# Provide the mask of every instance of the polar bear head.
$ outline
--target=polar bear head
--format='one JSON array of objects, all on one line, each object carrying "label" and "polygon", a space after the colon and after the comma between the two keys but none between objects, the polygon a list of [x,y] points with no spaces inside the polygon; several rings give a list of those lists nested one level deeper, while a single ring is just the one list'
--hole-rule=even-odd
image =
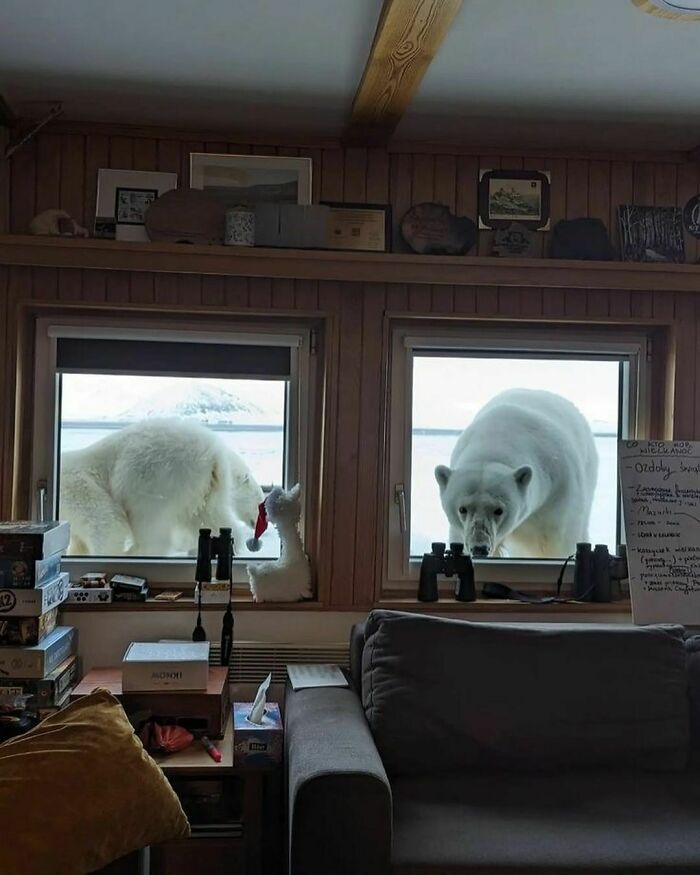
[{"label": "polar bear head", "polygon": [[520,525],[530,512],[528,493],[533,474],[532,467],[525,465],[514,469],[497,462],[471,464],[453,469],[443,465],[436,467],[435,474],[440,490],[441,502],[452,529],[460,532],[466,552],[475,556],[499,556],[503,540]]}]

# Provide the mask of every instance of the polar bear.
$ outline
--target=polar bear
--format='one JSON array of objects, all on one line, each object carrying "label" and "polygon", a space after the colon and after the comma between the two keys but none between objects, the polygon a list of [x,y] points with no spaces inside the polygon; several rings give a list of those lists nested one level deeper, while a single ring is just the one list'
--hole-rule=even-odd
[{"label": "polar bear", "polygon": [[598,458],[592,433],[586,420],[573,403],[558,395],[542,390],[512,389],[497,395],[479,410],[472,423],[459,437],[451,455],[450,466],[438,465],[435,470],[442,505],[448,520],[450,541],[464,543],[465,550],[475,556],[564,557],[574,552],[577,542],[586,541],[591,505],[597,480]]},{"label": "polar bear", "polygon": [[175,419],[153,419],[129,425],[86,448],[61,454],[60,515],[71,523],[70,554],[164,556],[186,553],[196,549],[199,527],[232,527],[236,544],[244,544],[249,528],[254,528],[263,492],[244,461],[213,432],[202,425]]}]

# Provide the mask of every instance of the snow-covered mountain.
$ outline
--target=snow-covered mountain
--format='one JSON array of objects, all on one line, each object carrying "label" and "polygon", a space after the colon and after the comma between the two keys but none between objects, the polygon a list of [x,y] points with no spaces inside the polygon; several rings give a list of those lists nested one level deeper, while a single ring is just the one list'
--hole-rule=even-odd
[{"label": "snow-covered mountain", "polygon": [[156,391],[125,410],[119,418],[131,421],[147,418],[159,417],[173,417],[191,419],[210,424],[221,423],[251,424],[265,422],[265,413],[261,407],[250,401],[242,400],[239,395],[221,388],[193,384],[189,381],[180,381],[179,385],[166,391]]},{"label": "snow-covered mountain", "polygon": [[63,375],[62,394],[62,421],[67,422],[118,422],[129,423],[152,417],[175,417],[194,420],[209,424],[280,425],[284,418],[284,384],[280,381],[121,376],[117,375],[69,375]]}]

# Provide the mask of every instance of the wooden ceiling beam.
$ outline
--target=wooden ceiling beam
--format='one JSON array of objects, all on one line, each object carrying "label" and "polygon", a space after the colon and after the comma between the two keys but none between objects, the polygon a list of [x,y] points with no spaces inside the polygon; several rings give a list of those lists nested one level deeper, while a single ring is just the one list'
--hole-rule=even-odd
[{"label": "wooden ceiling beam", "polygon": [[416,92],[430,64],[437,53],[462,5],[462,0],[384,0],[370,54],[353,102],[350,122],[345,138],[346,142],[385,143],[391,136]]}]

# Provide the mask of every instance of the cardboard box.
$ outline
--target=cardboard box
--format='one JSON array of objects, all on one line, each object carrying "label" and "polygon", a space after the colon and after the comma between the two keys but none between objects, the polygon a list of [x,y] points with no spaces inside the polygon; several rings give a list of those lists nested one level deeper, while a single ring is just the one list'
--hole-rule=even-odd
[{"label": "cardboard box", "polygon": [[119,699],[128,715],[146,711],[151,713],[161,724],[182,726],[197,735],[207,735],[214,740],[224,736],[231,710],[230,693],[227,667],[209,666],[207,690],[199,691],[158,691],[124,692],[122,688],[122,668],[93,668],[75,688],[72,695],[73,700],[89,694],[97,687],[106,688]]},{"label": "cardboard box", "polygon": [[54,608],[38,617],[0,617],[0,645],[33,646],[40,642],[56,628],[58,608]]},{"label": "cardboard box", "polygon": [[227,605],[229,598],[229,581],[212,581],[210,582],[203,582],[196,585],[194,594],[195,604],[198,603],[199,595],[199,589],[201,586],[201,604],[220,604]]},{"label": "cardboard box", "polygon": [[70,523],[58,521],[42,523],[30,521],[8,521],[0,523],[0,555],[12,558],[25,559],[31,561],[46,559],[54,554],[63,552],[68,547],[70,539]]},{"label": "cardboard box", "polygon": [[63,602],[66,598],[69,585],[69,574],[64,572],[57,577],[43,583],[38,587],[31,589],[0,589],[0,617],[5,616],[34,617],[40,616]]},{"label": "cardboard box", "polygon": [[45,678],[64,661],[77,652],[77,631],[72,627],[58,627],[37,646],[30,647],[0,646],[0,678],[40,679]]},{"label": "cardboard box", "polygon": [[168,641],[166,642],[136,642],[129,645],[122,662],[122,686],[124,692],[133,692],[167,690],[206,690],[208,682],[209,656],[209,642]]},{"label": "cardboard box", "polygon": [[66,604],[84,604],[88,603],[93,604],[104,604],[113,602],[113,593],[111,587],[102,588],[92,587],[70,586],[67,592]]},{"label": "cardboard box", "polygon": [[0,555],[0,588],[32,588],[54,578],[60,573],[61,553],[57,553],[45,559],[34,560],[18,557],[12,557]]},{"label": "cardboard box", "polygon": [[79,677],[79,661],[77,656],[71,656],[50,673],[44,679],[31,679],[25,678],[9,679],[0,674],[0,694],[28,694],[32,696],[28,704],[32,707],[54,707],[60,704],[69,690],[76,685]]},{"label": "cardboard box", "polygon": [[274,766],[281,763],[283,754],[283,725],[279,705],[275,703],[267,703],[261,725],[250,723],[247,718],[253,703],[234,703],[233,708],[234,732],[234,765]]},{"label": "cardboard box", "polygon": [[303,205],[279,203],[261,203],[255,205],[255,246],[325,249],[328,245],[328,226],[330,214],[330,207],[321,205]]}]

